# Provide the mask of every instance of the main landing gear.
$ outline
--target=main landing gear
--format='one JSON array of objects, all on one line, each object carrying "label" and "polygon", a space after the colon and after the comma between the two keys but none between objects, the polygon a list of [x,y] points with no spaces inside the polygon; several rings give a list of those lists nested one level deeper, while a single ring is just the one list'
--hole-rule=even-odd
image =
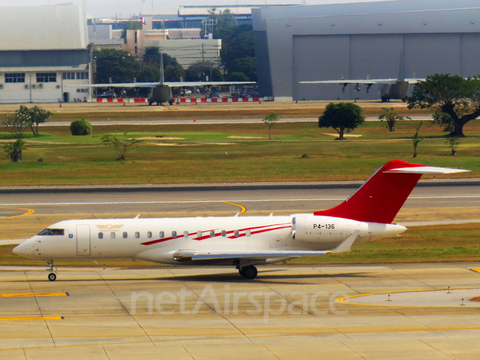
[{"label": "main landing gear", "polygon": [[250,265],[248,266],[239,268],[239,271],[240,275],[248,279],[255,279],[258,273],[256,266]]},{"label": "main landing gear", "polygon": [[53,260],[50,260],[46,262],[50,267],[50,268],[46,270],[49,272],[48,276],[48,280],[51,281],[55,281],[57,276],[56,275],[53,268]]}]

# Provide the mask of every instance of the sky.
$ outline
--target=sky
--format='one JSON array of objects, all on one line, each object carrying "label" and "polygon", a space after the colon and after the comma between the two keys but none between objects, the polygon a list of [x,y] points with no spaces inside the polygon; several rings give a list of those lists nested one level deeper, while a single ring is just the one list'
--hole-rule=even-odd
[{"label": "sky", "polygon": [[[171,13],[175,13],[180,5],[245,5],[278,4],[302,4],[302,0],[204,0],[200,2],[197,0],[59,0],[15,0],[13,4],[11,0],[0,0],[0,6],[22,6],[45,5],[54,5],[69,2],[78,5],[86,5],[88,14],[94,17],[100,17],[115,18],[115,16],[127,18],[133,15],[137,15],[143,11],[158,11]],[[303,0],[308,5],[331,3],[343,3],[360,2],[383,1],[381,0]]]}]

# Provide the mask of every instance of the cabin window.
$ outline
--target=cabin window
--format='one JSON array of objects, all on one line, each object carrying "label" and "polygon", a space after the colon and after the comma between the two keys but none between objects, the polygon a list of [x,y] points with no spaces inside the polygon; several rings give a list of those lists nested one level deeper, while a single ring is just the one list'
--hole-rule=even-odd
[{"label": "cabin window", "polygon": [[49,229],[47,228],[40,232],[38,235],[42,235],[59,236],[63,236],[64,234],[64,229]]},{"label": "cabin window", "polygon": [[183,236],[185,237],[183,238],[188,238],[189,234],[189,232],[188,231],[184,231]]},{"label": "cabin window", "polygon": [[113,239],[117,238],[116,237],[116,233],[115,232],[111,232],[110,234],[110,238]]},{"label": "cabin window", "polygon": [[159,237],[162,238],[164,238],[164,231],[160,231],[159,233]]},{"label": "cabin window", "polygon": [[149,231],[147,233],[147,238],[152,238],[152,233],[153,232]]},{"label": "cabin window", "polygon": [[127,232],[123,232],[123,238],[126,239],[128,238],[128,233]]},{"label": "cabin window", "polygon": [[135,232],[135,238],[140,238],[140,233],[139,232]]},{"label": "cabin window", "polygon": [[239,230],[235,230],[234,235],[236,236],[234,237],[239,237]]},{"label": "cabin window", "polygon": [[222,230],[221,232],[221,236],[224,237],[226,237],[226,230]]},{"label": "cabin window", "polygon": [[202,237],[202,231],[197,231],[197,237]]},{"label": "cabin window", "polygon": [[103,233],[99,232],[101,233],[98,233],[98,239],[103,239]]},{"label": "cabin window", "polygon": [[177,236],[177,232],[176,231],[172,231],[172,238],[176,238]]},{"label": "cabin window", "polygon": [[212,230],[210,232],[210,237],[215,237],[215,232],[216,231]]},{"label": "cabin window", "polygon": [[247,230],[246,232],[246,236],[251,236],[251,230]]}]

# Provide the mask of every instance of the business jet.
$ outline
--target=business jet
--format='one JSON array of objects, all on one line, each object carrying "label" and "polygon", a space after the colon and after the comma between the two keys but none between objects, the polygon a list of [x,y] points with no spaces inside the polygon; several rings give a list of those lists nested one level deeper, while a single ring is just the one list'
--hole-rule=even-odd
[{"label": "business jet", "polygon": [[13,249],[14,253],[28,258],[44,260],[50,265],[48,279],[53,282],[56,278],[54,270],[54,260],[87,259],[139,259],[157,263],[176,265],[216,265],[235,266],[243,278],[254,279],[257,275],[257,265],[279,262],[304,256],[326,255],[330,253],[349,252],[352,245],[387,236],[395,236],[407,230],[404,226],[392,223],[396,215],[423,174],[447,174],[468,171],[464,170],[429,166],[393,160],[381,167],[352,195],[341,204],[331,209],[307,214],[295,214],[284,216],[159,218],[108,219],[70,220],[55,223]]}]

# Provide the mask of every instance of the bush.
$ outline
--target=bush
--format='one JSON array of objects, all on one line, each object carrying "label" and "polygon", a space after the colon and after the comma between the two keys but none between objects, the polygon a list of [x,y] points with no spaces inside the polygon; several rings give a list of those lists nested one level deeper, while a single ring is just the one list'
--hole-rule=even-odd
[{"label": "bush", "polygon": [[71,134],[75,136],[87,135],[91,134],[92,130],[92,125],[87,121],[83,118],[72,122],[70,126]]}]

